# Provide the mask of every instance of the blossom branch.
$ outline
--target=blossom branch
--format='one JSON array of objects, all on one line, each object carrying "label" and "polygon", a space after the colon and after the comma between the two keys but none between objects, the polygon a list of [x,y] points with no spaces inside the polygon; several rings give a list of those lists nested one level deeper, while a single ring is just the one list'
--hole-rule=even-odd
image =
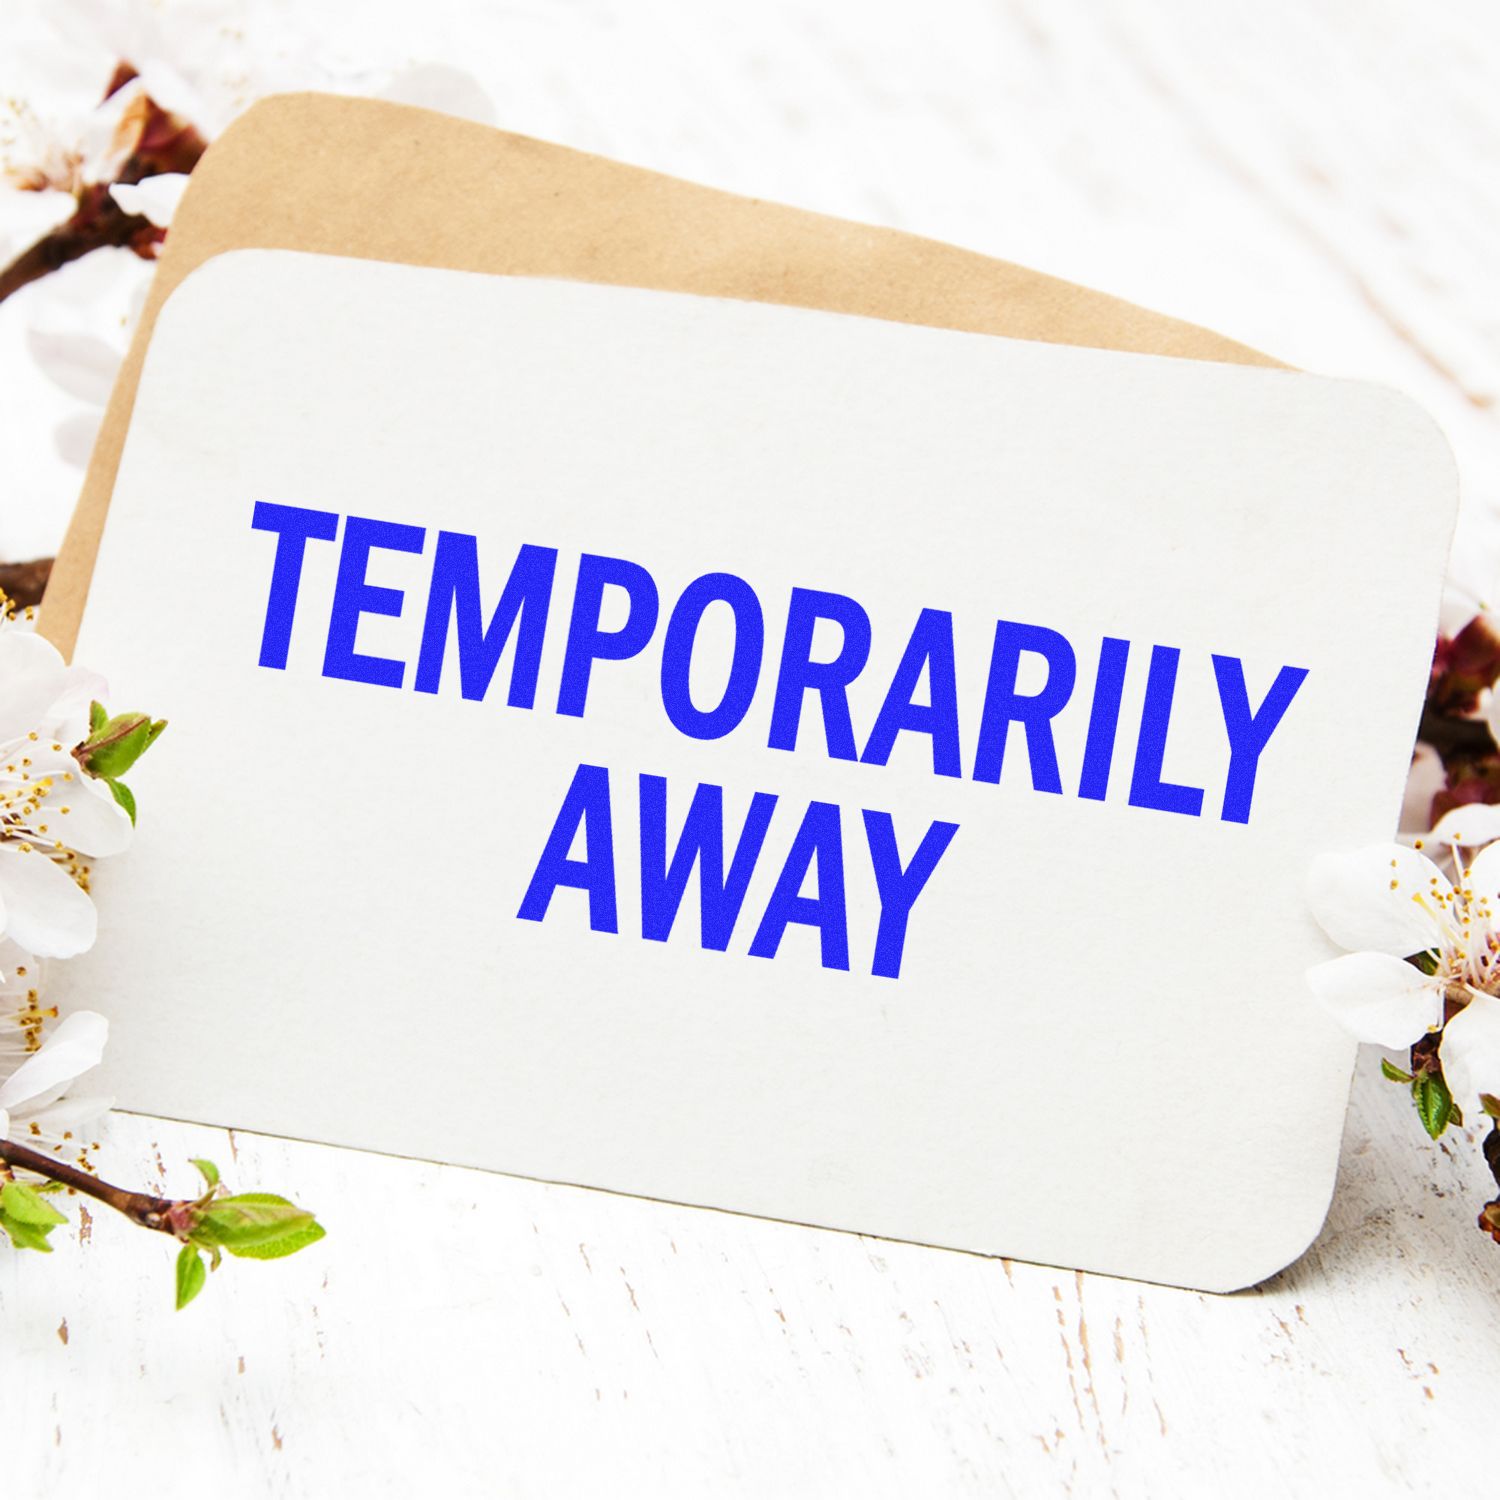
[{"label": "blossom branch", "polygon": [[[128,155],[110,181],[80,184],[74,191],[76,206],[72,215],[24,251],[0,271],[0,302],[32,283],[99,248],[128,248],[144,259],[153,259],[165,232],[143,215],[127,213],[109,192],[113,185],[134,185],[159,174],[190,173],[207,148],[207,142],[194,126],[156,104],[147,94],[132,100],[119,129],[131,144]],[[128,63],[119,64],[105,94],[106,100],[138,75]],[[45,178],[20,182],[23,188],[49,186]]]},{"label": "blossom branch", "polygon": [[96,250],[109,247],[128,248],[147,255],[163,235],[144,216],[126,214],[109,194],[107,186],[93,184],[81,191],[78,208],[71,218],[39,239],[0,271],[0,303],[27,285]]},{"label": "blossom branch", "polygon": [[171,1199],[123,1189],[37,1150],[0,1137],[0,1227],[16,1249],[50,1251],[49,1234],[66,1221],[35,1187],[14,1177],[17,1169],[86,1195],[116,1210],[137,1226],[168,1235],[180,1243],[175,1275],[177,1308],[185,1307],[201,1292],[210,1270],[218,1268],[224,1255],[262,1260],[289,1256],[324,1238],[325,1231],[312,1213],[279,1195],[261,1192],[229,1195],[222,1185],[216,1165],[200,1158],[193,1162],[204,1180],[204,1191],[194,1199]]},{"label": "blossom branch", "polygon": [[124,1189],[98,1179],[80,1168],[18,1143],[0,1139],[0,1161],[9,1167],[37,1175],[104,1203],[141,1227],[175,1235],[180,1227],[182,1209],[189,1207],[188,1203]]}]

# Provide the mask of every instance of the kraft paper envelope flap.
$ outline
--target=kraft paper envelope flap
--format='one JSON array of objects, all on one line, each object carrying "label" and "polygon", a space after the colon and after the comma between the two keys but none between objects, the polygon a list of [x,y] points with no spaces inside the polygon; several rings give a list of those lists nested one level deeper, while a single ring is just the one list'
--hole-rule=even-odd
[{"label": "kraft paper envelope flap", "polygon": [[[1313,1238],[1332,1191],[1353,1043],[1305,994],[1304,969],[1330,953],[1300,892],[1312,857],[1382,837],[1400,800],[1425,682],[1457,487],[1441,434],[1405,397],[1353,381],[997,338],[761,303],[264,249],[215,256],[167,301],[147,356],[78,646],[90,665],[173,719],[171,737],[130,775],[146,813],[131,850],[97,870],[100,940],[52,981],[65,1010],[107,994],[118,1025],[100,1082],[129,1108],[1222,1291],[1270,1275]],[[842,621],[850,674],[805,696],[800,660],[830,661],[804,610]],[[1338,763],[1338,797],[1308,770]]]},{"label": "kraft paper envelope flap", "polygon": [[67,656],[72,652],[147,344],[162,302],[188,273],[214,255],[237,248],[283,248],[471,271],[567,278],[795,305],[1015,338],[1273,367],[1278,362],[1214,333],[1047,275],[929,240],[733,195],[576,151],[403,105],[301,93],[263,100],[232,125],[200,162],[178,211],[143,315],[109,404],[76,512],[54,568],[40,626]]}]

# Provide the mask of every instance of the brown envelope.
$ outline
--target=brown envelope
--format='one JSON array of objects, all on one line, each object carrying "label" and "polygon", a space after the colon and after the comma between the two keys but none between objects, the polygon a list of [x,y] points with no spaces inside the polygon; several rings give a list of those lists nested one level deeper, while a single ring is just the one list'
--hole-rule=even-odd
[{"label": "brown envelope", "polygon": [[439,114],[377,101],[299,93],[265,100],[235,122],[199,163],[176,217],[143,315],[112,395],[77,508],[47,589],[40,629],[68,656],[75,641],[148,341],[164,298],[199,264],[218,253],[245,247],[289,249],[499,274],[559,277],[812,307],[926,325],[1059,343],[1246,364],[1279,363],[1221,336],[1053,277],[933,241],[745,198]]}]

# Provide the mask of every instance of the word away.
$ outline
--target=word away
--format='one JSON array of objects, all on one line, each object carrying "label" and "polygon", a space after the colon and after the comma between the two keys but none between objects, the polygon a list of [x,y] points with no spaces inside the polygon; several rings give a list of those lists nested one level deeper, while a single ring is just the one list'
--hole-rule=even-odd
[{"label": "word away", "polygon": [[[726,952],[742,908],[778,799],[773,793],[756,792],[726,865],[723,788],[709,783],[697,786],[676,846],[667,852],[667,779],[645,774],[639,778],[641,936],[662,943],[669,938],[695,864],[699,874],[701,947]],[[850,969],[841,813],[835,804],[812,800],[803,817],[750,944],[749,956],[774,959],[787,927],[798,923],[818,930],[822,968]],[[518,912],[519,918],[541,923],[559,886],[586,891],[590,926],[596,932],[618,932],[611,781],[606,767],[579,765]],[[863,809],[864,831],[880,902],[880,915],[870,972],[881,977],[899,978],[910,912],[959,826],[935,820],[903,866],[891,814]],[[816,881],[816,895],[801,894],[810,873]],[[584,857],[569,857],[581,831]]]}]

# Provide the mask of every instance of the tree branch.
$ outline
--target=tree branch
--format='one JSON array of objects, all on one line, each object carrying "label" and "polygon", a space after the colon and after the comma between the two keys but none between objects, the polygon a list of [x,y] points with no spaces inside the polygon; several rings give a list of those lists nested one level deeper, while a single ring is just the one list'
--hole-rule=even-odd
[{"label": "tree branch", "polygon": [[126,214],[108,193],[107,187],[94,185],[82,190],[78,209],[71,218],[39,239],[0,271],[0,303],[29,284],[94,251],[106,247],[129,248],[148,255],[163,234],[142,216]]},{"label": "tree branch", "polygon": [[52,559],[46,558],[23,563],[0,563],[0,590],[19,608],[40,605],[52,567]]},{"label": "tree branch", "polygon": [[49,1179],[106,1204],[139,1226],[176,1236],[181,1228],[181,1210],[190,1205],[187,1201],[168,1199],[126,1190],[102,1181],[79,1168],[28,1147],[6,1140],[0,1140],[0,1162]]},{"label": "tree branch", "polygon": [[1429,706],[1424,709],[1418,735],[1419,740],[1431,744],[1445,763],[1453,756],[1485,756],[1493,753],[1496,749],[1495,742],[1486,723],[1482,720],[1462,719],[1439,713]]}]

